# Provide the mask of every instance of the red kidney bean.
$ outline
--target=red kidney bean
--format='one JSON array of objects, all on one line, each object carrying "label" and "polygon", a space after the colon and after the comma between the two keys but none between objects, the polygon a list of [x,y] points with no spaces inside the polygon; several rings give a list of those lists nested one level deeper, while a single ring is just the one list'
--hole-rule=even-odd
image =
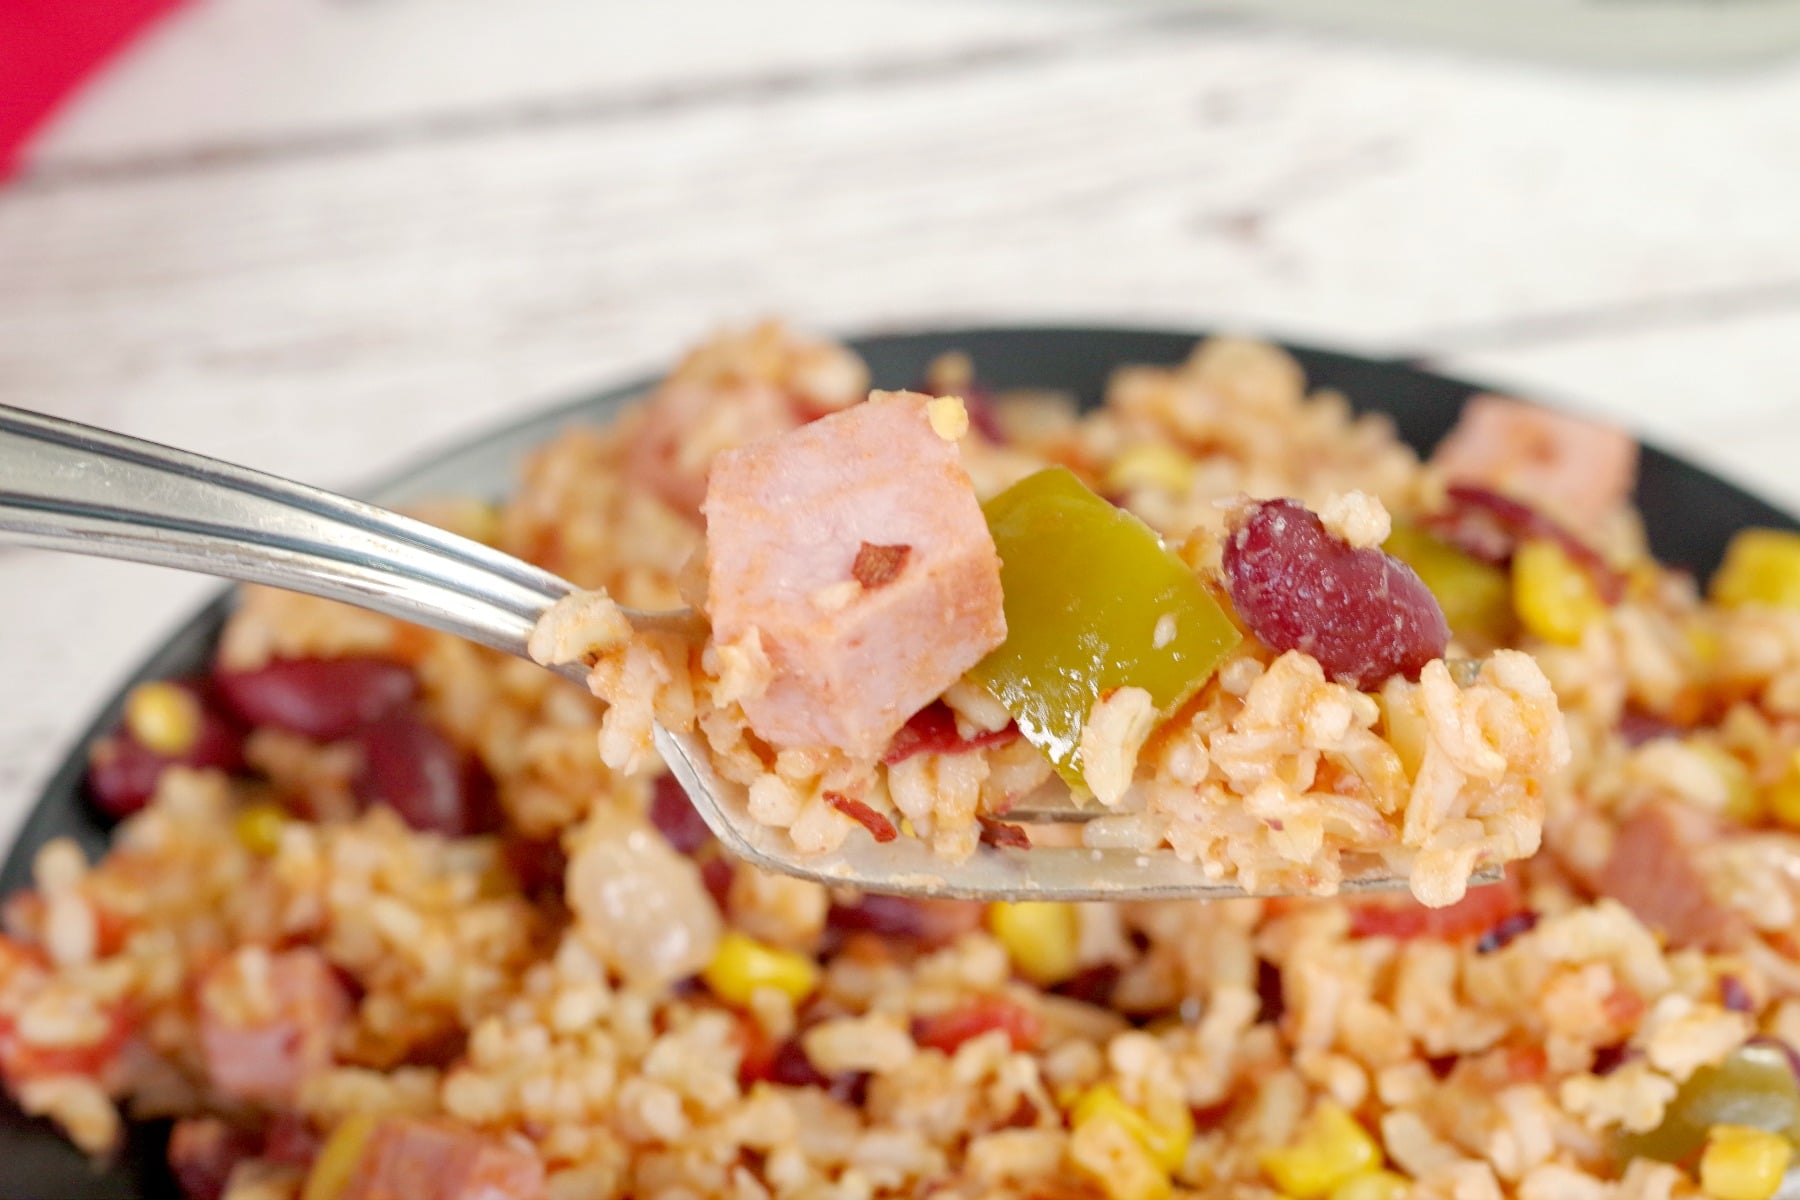
[{"label": "red kidney bean", "polygon": [[1257,988],[1259,999],[1258,1021],[1272,1024],[1280,1021],[1286,1010],[1284,987],[1280,968],[1268,960],[1258,958]]},{"label": "red kidney bean", "polygon": [[243,768],[243,733],[235,723],[206,704],[207,690],[195,682],[182,681],[179,685],[202,700],[200,727],[192,747],[178,755],[160,754],[144,746],[123,726],[90,746],[87,790],[97,807],[118,819],[137,812],[149,802],[164,770],[174,765],[235,773]]},{"label": "red kidney bean", "polygon": [[320,1135],[313,1131],[305,1118],[291,1112],[278,1112],[273,1118],[265,1134],[264,1143],[259,1156],[275,1163],[302,1168],[310,1167],[321,1145]]},{"label": "red kidney bean", "polygon": [[231,1173],[239,1162],[258,1156],[260,1139],[246,1130],[238,1129],[213,1116],[178,1120],[172,1129],[167,1148],[169,1166],[186,1200],[222,1200]]},{"label": "red kidney bean", "polygon": [[560,898],[567,868],[567,857],[558,840],[515,837],[507,840],[503,846],[503,857],[522,891],[531,896],[553,895]]},{"label": "red kidney bean", "polygon": [[364,804],[383,804],[393,809],[411,829],[454,836],[466,836],[494,831],[502,824],[491,778],[478,762],[461,754],[445,737],[415,712],[401,710],[361,729],[354,737],[362,761],[352,783],[355,793]]},{"label": "red kidney bean", "polygon": [[777,1048],[767,1071],[768,1081],[784,1086],[820,1088],[833,1098],[848,1104],[861,1105],[866,1095],[870,1075],[864,1072],[847,1072],[827,1076],[812,1064],[798,1038],[789,1038]]},{"label": "red kidney bean", "polygon": [[979,927],[983,918],[983,905],[979,902],[959,900],[929,900],[869,893],[852,905],[834,905],[828,916],[828,928],[836,933],[867,932],[932,948],[946,945]]},{"label": "red kidney bean", "polygon": [[1118,963],[1104,962],[1091,965],[1080,970],[1073,976],[1049,989],[1056,994],[1101,1008],[1112,1007],[1113,996],[1123,972]]},{"label": "red kidney bean", "polygon": [[1259,640],[1277,652],[1300,650],[1315,657],[1330,679],[1360,689],[1373,689],[1395,673],[1416,679],[1424,664],[1443,655],[1450,631],[1434,595],[1408,566],[1375,547],[1356,548],[1327,532],[1319,518],[1296,501],[1284,499],[1247,504],[1233,515],[1223,557],[1227,586],[1238,612]]},{"label": "red kidney bean", "polygon": [[1615,1071],[1633,1056],[1634,1051],[1624,1043],[1618,1043],[1597,1048],[1590,1071],[1595,1076],[1606,1076]]},{"label": "red kidney bean", "polygon": [[1653,740],[1683,736],[1686,731],[1681,727],[1660,717],[1634,709],[1628,708],[1622,712],[1618,722],[1617,733],[1629,745],[1635,747]]},{"label": "red kidney bean", "polygon": [[374,657],[347,657],[343,658],[277,660],[253,671],[215,671],[217,688],[236,713],[251,725],[266,726],[324,741],[342,739],[412,700],[418,689],[417,677],[407,665]]},{"label": "red kidney bean", "polygon": [[711,829],[697,811],[683,789],[672,775],[666,774],[655,779],[648,818],[678,852],[691,855],[713,840]]},{"label": "red kidney bean", "polygon": [[720,911],[727,911],[730,888],[736,872],[731,860],[722,853],[715,853],[706,857],[700,866],[701,879],[704,886]]},{"label": "red kidney bean", "polygon": [[1604,602],[1615,605],[1623,596],[1627,580],[1608,565],[1598,552],[1562,525],[1518,500],[1476,485],[1452,484],[1446,490],[1447,508],[1426,518],[1427,528],[1475,557],[1499,566],[1508,564],[1520,542],[1537,539],[1555,541],[1589,576]]},{"label": "red kidney bean", "polygon": [[1503,918],[1478,939],[1475,948],[1476,954],[1488,954],[1503,948],[1520,936],[1534,929],[1540,920],[1539,914],[1533,910],[1525,909]]},{"label": "red kidney bean", "polygon": [[1000,423],[993,394],[986,388],[978,384],[972,384],[965,389],[962,398],[972,427],[990,441],[998,445],[1005,445],[1010,441]]},{"label": "red kidney bean", "polygon": [[744,1050],[739,1073],[740,1085],[747,1088],[758,1082],[768,1082],[790,1087],[816,1087],[847,1103],[860,1104],[866,1093],[868,1077],[865,1073],[845,1073],[830,1077],[817,1069],[808,1058],[798,1037],[790,1037],[776,1045],[755,1023],[745,1022],[739,1031]]}]

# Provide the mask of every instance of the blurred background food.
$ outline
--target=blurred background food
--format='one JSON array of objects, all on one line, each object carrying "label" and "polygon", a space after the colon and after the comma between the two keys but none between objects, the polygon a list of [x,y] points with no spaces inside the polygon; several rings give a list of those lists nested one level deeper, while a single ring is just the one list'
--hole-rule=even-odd
[{"label": "blurred background food", "polygon": [[[776,313],[829,333],[954,324],[1076,322],[1238,329],[1428,363],[1615,418],[1791,505],[1800,505],[1800,221],[1800,4],[1566,0],[1172,3],[952,0],[608,0],[22,0],[0,15],[0,127],[21,137],[0,195],[0,398],[342,487],[511,415],[660,366],[710,327]],[[0,567],[0,834],[8,834],[37,781],[120,672],[213,584],[133,567],[8,550]]]}]

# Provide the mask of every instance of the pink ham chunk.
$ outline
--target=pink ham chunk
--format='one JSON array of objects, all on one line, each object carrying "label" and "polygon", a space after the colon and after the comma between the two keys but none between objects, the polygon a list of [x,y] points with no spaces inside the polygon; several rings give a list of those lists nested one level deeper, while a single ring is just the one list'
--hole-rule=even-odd
[{"label": "pink ham chunk", "polygon": [[1614,428],[1499,396],[1483,395],[1469,399],[1456,426],[1437,448],[1431,459],[1450,481],[1479,484],[1521,499],[1581,529],[1589,529],[1628,500],[1635,484],[1639,445],[1627,434]]},{"label": "pink ham chunk", "polygon": [[448,1120],[391,1116],[381,1121],[371,1132],[337,1200],[541,1200],[546,1191],[542,1162],[531,1151]]},{"label": "pink ham chunk", "polygon": [[716,642],[728,646],[756,631],[774,674],[768,688],[743,704],[753,731],[778,747],[834,747],[857,757],[877,757],[904,723],[1003,641],[1005,632],[997,552],[954,443],[934,432],[921,394],[876,392],[868,400],[780,437],[719,455],[714,464],[704,507],[708,534],[709,608]]},{"label": "pink ham chunk", "polygon": [[211,969],[201,981],[199,992],[200,1040],[208,1072],[217,1091],[231,1098],[277,1106],[291,1103],[305,1079],[331,1064],[334,1037],[351,1013],[351,997],[325,957],[309,948],[272,953],[260,947],[248,947]]},{"label": "pink ham chunk", "polygon": [[671,381],[652,395],[632,435],[627,461],[627,475],[685,516],[697,519],[706,490],[709,467],[718,452],[788,431],[801,423],[801,416],[785,391],[759,380],[716,386]]},{"label": "pink ham chunk", "polygon": [[1624,904],[1646,925],[1662,934],[1674,948],[1693,947],[1723,953],[1741,944],[1749,929],[1746,919],[1714,896],[1694,855],[1721,837],[1717,822],[1705,814],[1671,802],[1655,802],[1638,809],[1621,823],[1610,855],[1597,880],[1597,891]]}]

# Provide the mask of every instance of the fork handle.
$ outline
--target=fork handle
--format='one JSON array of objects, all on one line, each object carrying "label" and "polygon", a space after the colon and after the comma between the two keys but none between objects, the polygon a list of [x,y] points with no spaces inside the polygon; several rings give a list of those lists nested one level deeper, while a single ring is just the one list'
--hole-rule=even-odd
[{"label": "fork handle", "polygon": [[496,550],[366,503],[217,460],[34,412],[0,405],[0,541],[170,567],[309,593],[435,628],[523,658],[533,625],[551,604],[572,589],[566,581]]}]

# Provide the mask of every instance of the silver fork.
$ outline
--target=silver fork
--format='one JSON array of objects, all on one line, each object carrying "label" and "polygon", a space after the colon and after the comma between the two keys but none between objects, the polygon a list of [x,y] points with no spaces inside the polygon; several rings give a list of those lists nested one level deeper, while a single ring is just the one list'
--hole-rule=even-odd
[{"label": "silver fork", "polygon": [[[37,413],[0,405],[0,540],[34,547],[131,560],[308,593],[428,626],[524,659],[535,623],[573,584],[479,543],[369,504],[217,460]],[[761,868],[840,886],[907,895],[1017,900],[1242,897],[1243,888],[1213,881],[1168,850],[1148,852],[1043,846],[1027,850],[984,846],[963,862],[946,862],[910,836],[879,845],[859,827],[834,854],[801,855],[783,831],[756,822],[748,814],[745,789],[715,773],[702,737],[656,728],[656,749],[728,852]],[[1030,810],[1009,812],[1009,822],[1082,821],[1100,810],[1035,796]],[[692,631],[698,618],[690,611],[658,613],[626,611],[637,628]],[[1345,878],[1343,890],[1382,890],[1405,885],[1374,864]],[[585,686],[585,668],[572,664],[551,669]]]}]

